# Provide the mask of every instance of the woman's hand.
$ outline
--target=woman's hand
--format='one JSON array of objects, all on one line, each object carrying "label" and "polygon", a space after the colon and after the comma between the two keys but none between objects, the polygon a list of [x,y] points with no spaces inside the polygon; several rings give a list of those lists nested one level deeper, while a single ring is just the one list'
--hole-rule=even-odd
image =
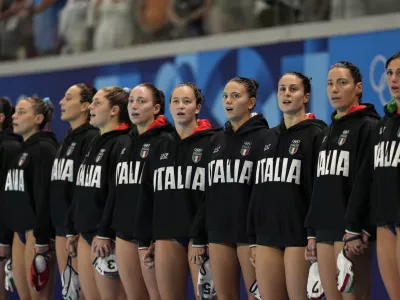
[{"label": "woman's hand", "polygon": [[67,251],[71,257],[76,257],[77,255],[77,247],[79,236],[80,235],[77,235],[73,236],[67,236],[66,239],[66,244],[65,251]]},{"label": "woman's hand", "polygon": [[143,260],[144,266],[150,269],[154,268],[155,264],[154,259],[155,245],[153,242],[147,250],[146,249],[146,254],[144,255]]},{"label": "woman's hand", "polygon": [[253,247],[250,247],[251,252],[250,261],[254,268],[256,267],[255,262],[256,264],[256,246],[251,246]]},{"label": "woman's hand", "polygon": [[364,249],[365,249],[368,243],[368,239],[366,243],[364,243],[362,234],[358,234],[346,233],[344,236],[344,241],[345,243],[344,250],[349,253],[356,255],[360,255],[364,253]]},{"label": "woman's hand", "polygon": [[309,238],[308,240],[308,244],[305,249],[305,259],[308,261],[312,262],[312,263],[317,261],[317,247],[316,238]]},{"label": "woman's hand", "polygon": [[204,263],[206,255],[206,246],[191,246],[190,249],[189,257],[189,261],[193,264],[201,265]]},{"label": "woman's hand", "polygon": [[96,236],[92,244],[92,251],[96,253],[97,257],[99,257],[103,258],[109,256],[112,252],[112,240],[108,238],[103,238]]}]

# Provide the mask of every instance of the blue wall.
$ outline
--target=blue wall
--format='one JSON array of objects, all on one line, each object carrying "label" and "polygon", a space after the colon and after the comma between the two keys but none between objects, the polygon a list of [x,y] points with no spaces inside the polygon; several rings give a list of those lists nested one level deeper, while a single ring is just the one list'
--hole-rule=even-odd
[{"label": "blue wall", "polygon": [[[221,104],[221,94],[225,83],[234,76],[243,76],[255,78],[260,84],[256,110],[264,114],[272,126],[277,125],[281,118],[276,101],[276,85],[281,74],[287,71],[300,71],[312,77],[312,97],[309,108],[317,117],[329,122],[329,116],[331,112],[326,94],[326,78],[330,65],[341,60],[348,60],[359,66],[364,76],[363,101],[375,104],[379,113],[383,113],[383,105],[391,99],[384,77],[384,61],[400,48],[400,31],[393,30],[376,33],[358,34],[246,48],[222,50],[180,55],[146,61],[107,65],[63,71],[0,78],[1,94],[9,97],[14,101],[23,94],[27,95],[50,96],[53,102],[58,102],[68,87],[78,82],[92,83],[97,87],[115,85],[132,87],[139,83],[147,81],[153,82],[168,95],[175,85],[183,81],[192,81],[201,87],[206,97],[206,101],[200,116],[209,119],[215,125],[224,123],[225,119]],[[373,286],[374,294],[373,299],[388,299],[381,284],[379,273],[375,265]],[[59,121],[59,108],[57,104],[56,119],[52,126],[61,140],[67,128],[67,124]]]}]

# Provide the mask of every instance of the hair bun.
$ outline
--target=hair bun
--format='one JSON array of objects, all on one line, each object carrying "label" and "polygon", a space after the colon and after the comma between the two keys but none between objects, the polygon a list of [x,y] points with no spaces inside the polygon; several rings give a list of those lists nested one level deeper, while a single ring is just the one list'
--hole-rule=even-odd
[{"label": "hair bun", "polygon": [[130,88],[126,87],[124,87],[123,90],[125,92],[128,94],[130,94],[131,90]]},{"label": "hair bun", "polygon": [[50,97],[46,97],[44,99],[43,97],[43,101],[47,104],[50,104],[51,102]]}]

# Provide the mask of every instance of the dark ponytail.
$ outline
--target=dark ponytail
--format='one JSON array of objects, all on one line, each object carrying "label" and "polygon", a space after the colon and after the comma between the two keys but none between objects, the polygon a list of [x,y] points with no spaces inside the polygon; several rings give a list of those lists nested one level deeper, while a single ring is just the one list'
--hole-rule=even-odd
[{"label": "dark ponytail", "polygon": [[0,97],[0,113],[3,113],[5,116],[5,118],[2,125],[2,130],[5,131],[12,131],[13,128],[12,123],[12,116],[15,112],[15,108],[11,103],[11,102],[8,98],[4,97]]}]

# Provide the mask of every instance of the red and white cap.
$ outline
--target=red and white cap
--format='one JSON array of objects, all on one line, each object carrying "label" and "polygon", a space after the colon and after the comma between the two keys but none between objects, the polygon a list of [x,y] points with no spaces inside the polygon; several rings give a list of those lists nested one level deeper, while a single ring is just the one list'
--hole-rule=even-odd
[{"label": "red and white cap", "polygon": [[48,263],[51,259],[51,255],[49,254],[36,254],[33,260],[31,267],[31,277],[30,279],[32,287],[37,291],[41,291],[46,285],[48,281],[49,277],[49,268]]}]

